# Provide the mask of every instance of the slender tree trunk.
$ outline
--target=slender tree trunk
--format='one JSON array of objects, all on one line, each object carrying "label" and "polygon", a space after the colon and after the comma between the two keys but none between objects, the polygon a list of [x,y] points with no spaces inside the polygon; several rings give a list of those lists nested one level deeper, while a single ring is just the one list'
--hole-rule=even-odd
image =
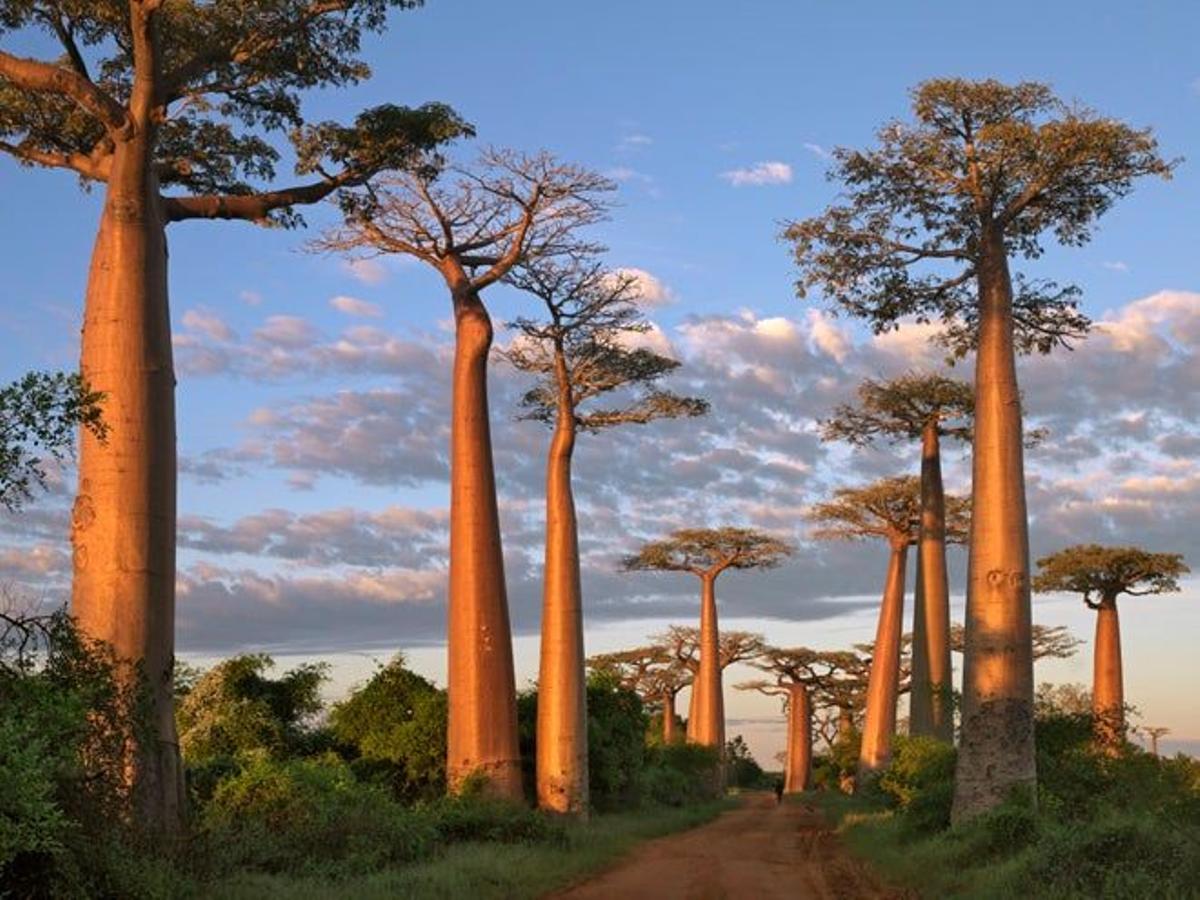
[{"label": "slender tree trunk", "polygon": [[716,574],[706,574],[702,578],[702,597],[701,606],[699,668],[694,686],[695,699],[694,712],[695,724],[694,735],[689,721],[689,736],[694,742],[723,751],[725,742],[723,700],[719,654],[719,637],[715,591]]},{"label": "slender tree trunk", "polygon": [[784,791],[788,793],[797,793],[809,789],[811,778],[812,750],[812,711],[807,686],[797,683],[788,686],[788,711],[786,765]]},{"label": "slender tree trunk", "polygon": [[583,621],[577,522],[571,482],[571,461],[576,438],[576,422],[566,366],[561,350],[556,355],[556,372],[559,390],[557,419],[547,464],[545,568],[537,715],[536,770],[538,806],[544,810],[587,817],[588,807],[587,713],[584,668]]},{"label": "slender tree trunk", "polygon": [[448,743],[447,772],[450,789],[456,792],[470,775],[483,777],[488,792],[518,801],[524,800],[518,743],[512,649],[492,455],[487,392],[487,362],[493,334],[490,318],[476,291],[454,285],[456,332],[452,409],[450,560],[448,611]]},{"label": "slender tree trunk", "polygon": [[688,710],[688,714],[686,726],[686,737],[688,742],[696,742],[696,728],[699,720],[696,714],[696,702],[698,690],[697,686],[699,669],[698,664],[696,669],[693,673],[692,681],[689,693]]},{"label": "slender tree trunk", "polygon": [[662,740],[664,745],[673,745],[677,739],[676,733],[675,710],[675,694],[668,691],[663,694],[662,701],[663,708],[662,719]]},{"label": "slender tree trunk", "polygon": [[976,365],[971,534],[967,584],[962,721],[952,816],[955,822],[963,822],[1003,802],[1015,788],[1028,789],[1030,803],[1036,778],[1033,723],[1033,678],[1028,528],[1024,481],[1022,421],[1013,342],[1012,292],[1002,234],[994,227],[984,235],[979,270],[980,331]]},{"label": "slender tree trunk", "polygon": [[876,637],[869,675],[866,712],[858,766],[860,774],[885,768],[890,759],[892,739],[896,724],[905,584],[908,543],[899,538],[892,547],[885,590],[882,598]]},{"label": "slender tree trunk", "polygon": [[925,588],[922,555],[918,548],[915,564],[913,619],[911,653],[911,688],[909,694],[909,735],[928,735],[932,733],[932,701],[930,685],[927,628],[925,618]]},{"label": "slender tree trunk", "polygon": [[173,710],[176,465],[174,376],[168,305],[165,223],[152,166],[152,137],[143,133],[116,148],[88,279],[82,337],[81,370],[90,387],[105,394],[103,414],[110,431],[105,444],[83,429],[80,449],[78,490],[72,515],[73,579],[71,610],[83,634],[108,643],[132,674],[139,666],[149,700],[150,734],[140,738],[131,722],[129,772],[137,820],[151,831],[173,833],[180,827],[183,810],[182,776]]},{"label": "slender tree trunk", "polygon": [[843,706],[838,708],[837,731],[837,738],[839,741],[848,739],[852,736],[855,727],[854,722],[854,713],[852,709],[848,707]]},{"label": "slender tree trunk", "polygon": [[1102,598],[1097,614],[1094,654],[1094,674],[1092,700],[1097,740],[1102,749],[1111,754],[1118,754],[1125,737],[1123,680],[1118,610],[1115,596]]},{"label": "slender tree trunk", "polygon": [[[927,735],[949,742],[954,739],[949,596],[946,554],[945,518],[945,501],[941,467],[938,422],[930,421],[923,431],[921,480],[922,514],[918,556],[919,590],[917,600],[923,627],[922,639],[918,642],[915,628],[913,650],[912,733]],[[925,669],[918,679],[918,658]]]}]

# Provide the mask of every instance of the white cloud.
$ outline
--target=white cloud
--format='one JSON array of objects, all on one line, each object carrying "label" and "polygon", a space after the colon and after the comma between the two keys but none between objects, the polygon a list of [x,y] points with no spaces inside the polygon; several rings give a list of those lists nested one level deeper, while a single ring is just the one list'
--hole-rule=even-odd
[{"label": "white cloud", "polygon": [[765,161],[760,162],[749,168],[735,169],[721,173],[721,177],[735,187],[748,186],[759,186],[791,183],[793,175],[790,164],[778,161]]},{"label": "white cloud", "polygon": [[345,295],[339,295],[329,299],[329,304],[332,308],[349,316],[378,318],[383,316],[383,310],[376,304],[357,298]]},{"label": "white cloud", "polygon": [[622,137],[618,145],[618,150],[627,152],[648,146],[653,143],[653,139],[647,135],[640,133],[631,133]]},{"label": "white cloud", "polygon": [[677,297],[673,290],[658,278],[644,269],[633,267],[622,267],[614,270],[615,275],[631,278],[638,295],[639,306],[648,307],[659,307],[675,302]]},{"label": "white cloud", "polygon": [[251,290],[242,290],[239,295],[241,300],[250,306],[259,306],[263,301],[263,297],[259,292]]},{"label": "white cloud", "polygon": [[212,340],[221,343],[227,343],[237,338],[230,326],[214,313],[203,309],[189,309],[183,314],[182,321],[185,328],[191,331],[200,333]]},{"label": "white cloud", "polygon": [[310,323],[299,317],[283,315],[269,316],[262,326],[255,331],[255,337],[265,343],[285,347],[294,348],[309,345],[316,339],[316,332]]},{"label": "white cloud", "polygon": [[653,184],[653,177],[627,166],[617,166],[606,170],[603,174],[607,177],[620,183],[637,182],[643,184]]},{"label": "white cloud", "polygon": [[1123,261],[1102,261],[1102,267],[1109,270],[1127,274],[1130,270],[1129,265]]},{"label": "white cloud", "polygon": [[819,309],[809,309],[807,313],[811,345],[841,363],[846,359],[852,348],[852,343],[848,333],[837,325],[831,315]]},{"label": "white cloud", "polygon": [[383,283],[388,278],[388,271],[384,264],[376,259],[365,258],[361,259],[342,260],[342,268],[358,281],[370,285],[377,285]]},{"label": "white cloud", "polygon": [[833,154],[827,149],[818,143],[806,142],[802,144],[805,149],[822,159],[829,160],[833,159]]}]

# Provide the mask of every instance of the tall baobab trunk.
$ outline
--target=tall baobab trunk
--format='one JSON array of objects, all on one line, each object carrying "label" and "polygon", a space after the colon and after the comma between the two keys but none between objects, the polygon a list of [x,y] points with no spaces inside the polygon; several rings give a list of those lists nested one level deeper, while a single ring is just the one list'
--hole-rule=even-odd
[{"label": "tall baobab trunk", "polygon": [[858,766],[860,773],[883,769],[890,760],[892,739],[896,724],[905,584],[908,547],[906,537],[893,540],[884,594],[882,598],[876,637],[869,675],[865,718]]},{"label": "tall baobab trunk", "polygon": [[927,629],[925,619],[925,592],[922,556],[918,549],[915,566],[912,637],[911,652],[911,688],[909,694],[909,735],[931,735],[932,706],[930,690]]},{"label": "tall baobab trunk", "polygon": [[984,235],[979,270],[980,332],[976,366],[972,506],[965,628],[962,729],[956,769],[952,818],[962,822],[1003,802],[1014,788],[1032,788],[1036,779],[1033,722],[1033,678],[1028,530],[1023,463],[1022,422],[1013,341],[1012,292],[1002,233],[993,225]]},{"label": "tall baobab trunk", "polygon": [[545,569],[538,692],[536,781],[538,808],[586,817],[588,806],[587,725],[581,585],[576,514],[571,482],[571,462],[576,439],[576,423],[565,361],[560,349],[555,356],[559,394],[557,418],[547,463]]},{"label": "tall baobab trunk", "polygon": [[695,742],[696,738],[696,726],[699,721],[696,714],[697,682],[698,678],[698,664],[696,669],[693,673],[691,688],[689,692],[688,709],[688,713],[686,725],[686,737],[689,742]]},{"label": "tall baobab trunk", "polygon": [[922,624],[921,635],[914,626],[913,665],[910,729],[913,734],[928,735],[952,743],[954,735],[949,600],[945,529],[945,500],[941,468],[938,422],[932,420],[924,428],[922,439],[921,494],[922,508],[917,569],[919,573],[915,615]]},{"label": "tall baobab trunk", "polygon": [[669,691],[663,693],[662,702],[663,709],[662,716],[662,740],[664,745],[670,745],[676,743],[675,700],[675,694]]},{"label": "tall baobab trunk", "polygon": [[72,612],[83,635],[109,643],[131,679],[139,665],[149,698],[150,733],[139,739],[131,722],[129,772],[136,817],[148,830],[172,833],[181,825],[183,786],[173,709],[176,470],[174,376],[168,305],[165,222],[151,163],[152,139],[143,128],[142,133],[116,147],[87,284],[80,367],[91,388],[105,394],[104,415],[110,431],[103,445],[85,428],[82,433],[78,489],[72,516],[73,569]]},{"label": "tall baobab trunk", "polygon": [[460,285],[453,288],[456,329],[452,409],[450,561],[448,609],[448,729],[447,772],[450,790],[457,790],[469,775],[481,774],[490,793],[520,801],[524,798],[518,745],[511,638],[492,457],[487,390],[487,362],[493,334],[491,321],[481,300],[471,288]]},{"label": "tall baobab trunk", "polygon": [[788,710],[786,764],[784,791],[788,793],[797,793],[808,789],[811,777],[812,749],[812,710],[807,688],[804,684],[793,684],[788,687]]},{"label": "tall baobab trunk", "polygon": [[1115,596],[1102,598],[1098,607],[1095,637],[1093,693],[1092,700],[1097,738],[1101,747],[1111,754],[1118,753],[1125,736],[1123,680],[1118,610]]},{"label": "tall baobab trunk", "polygon": [[725,742],[723,701],[719,652],[719,638],[715,592],[715,575],[706,573],[702,578],[702,592],[699,649],[699,668],[693,689],[695,697],[694,708],[695,729],[689,721],[689,739],[701,745],[714,747],[723,752]]}]

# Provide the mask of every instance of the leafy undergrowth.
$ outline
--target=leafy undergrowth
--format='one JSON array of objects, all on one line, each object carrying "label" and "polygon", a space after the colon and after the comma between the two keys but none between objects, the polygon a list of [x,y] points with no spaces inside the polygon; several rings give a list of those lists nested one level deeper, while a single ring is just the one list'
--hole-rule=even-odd
[{"label": "leafy undergrowth", "polygon": [[899,740],[892,768],[853,798],[833,791],[810,792],[799,799],[819,808],[836,826],[851,851],[871,862],[885,877],[931,898],[1050,898],[1054,900],[1109,898],[1154,898],[1164,900],[1200,897],[1200,764],[1186,756],[1164,761],[1132,748],[1115,759],[1091,751],[1088,724],[1054,717],[1039,723],[1039,781],[1037,811],[1017,797],[966,825],[949,828],[954,749],[927,739]]},{"label": "leafy undergrowth", "polygon": [[286,874],[244,873],[207,883],[197,896],[238,900],[277,896],[297,900],[316,900],[320,898],[389,898],[415,896],[426,898],[532,898],[566,886],[606,867],[640,842],[707,822],[732,805],[729,801],[713,801],[682,807],[647,807],[634,812],[599,815],[586,824],[555,826],[555,834],[509,843],[471,841],[452,845],[431,860],[357,876],[332,878]]}]

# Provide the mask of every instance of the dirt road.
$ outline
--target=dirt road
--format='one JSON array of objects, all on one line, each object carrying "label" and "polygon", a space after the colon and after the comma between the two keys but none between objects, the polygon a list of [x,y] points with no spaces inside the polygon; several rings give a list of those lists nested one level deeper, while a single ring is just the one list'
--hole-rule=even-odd
[{"label": "dirt road", "polygon": [[875,900],[905,897],[904,893],[886,889],[862,864],[850,858],[817,812],[799,803],[785,803],[777,807],[773,794],[749,795],[743,807],[726,813],[707,825],[646,843],[612,869],[553,897],[562,900],[621,900],[645,897],[660,900],[759,900],[786,898],[793,900]]}]

